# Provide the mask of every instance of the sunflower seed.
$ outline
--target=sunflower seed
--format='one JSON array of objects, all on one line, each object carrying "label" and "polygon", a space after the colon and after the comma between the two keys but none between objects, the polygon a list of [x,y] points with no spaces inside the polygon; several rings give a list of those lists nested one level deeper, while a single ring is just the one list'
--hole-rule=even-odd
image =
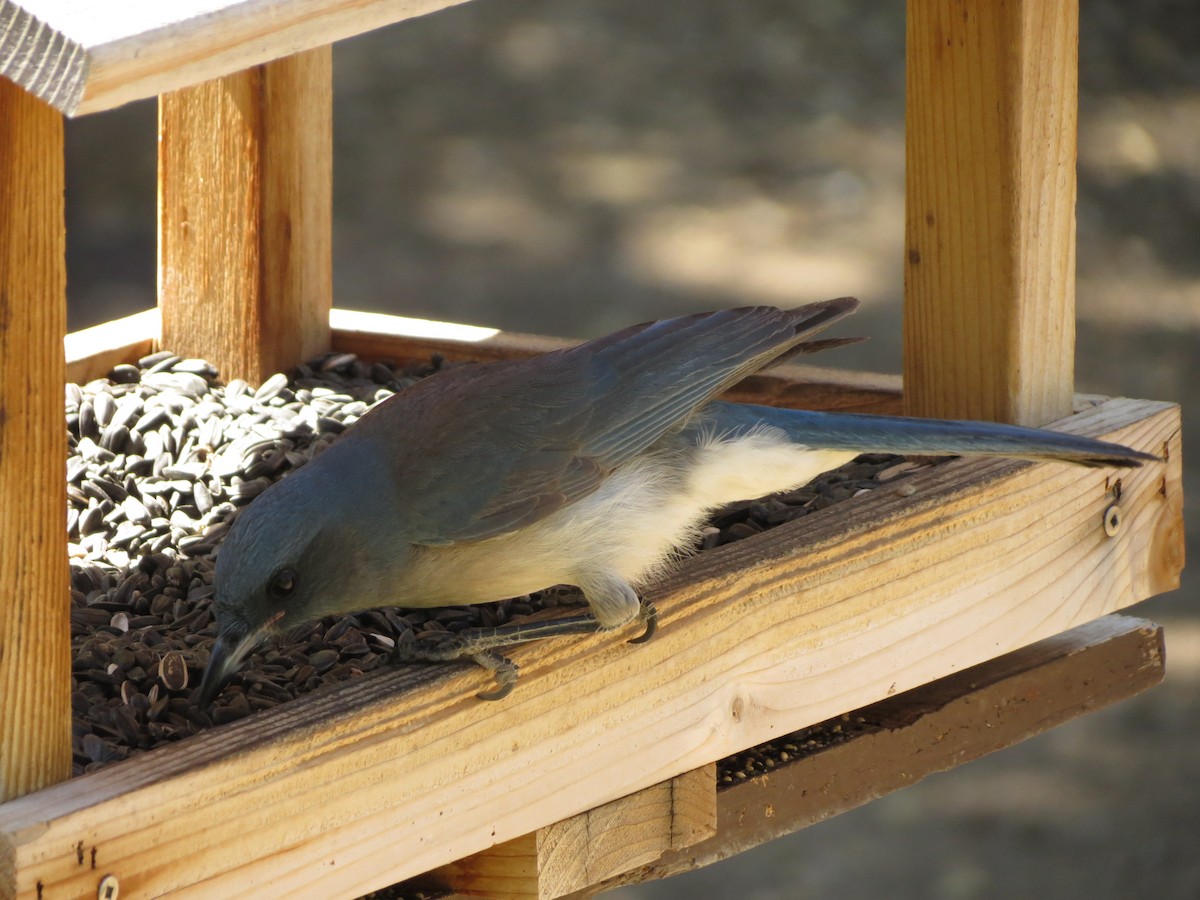
[{"label": "sunflower seed", "polygon": [[180,691],[186,689],[189,681],[188,670],[183,655],[177,651],[171,651],[164,655],[159,665],[159,678],[164,687],[170,691]]},{"label": "sunflower seed", "polygon": [[116,408],[116,401],[110,393],[102,392],[95,395],[92,402],[95,414],[96,424],[101,428],[107,427],[110,423]]},{"label": "sunflower seed", "polygon": [[275,373],[266,380],[253,394],[253,399],[260,403],[264,403],[279,395],[282,390],[288,386],[288,379],[286,375],[282,373]]},{"label": "sunflower seed", "polygon": [[151,517],[149,510],[139,499],[129,494],[123,501],[121,505],[129,522],[139,525],[149,525]]},{"label": "sunflower seed", "polygon": [[113,423],[104,429],[100,442],[100,446],[115,453],[121,451],[127,444],[130,434],[129,428],[125,425]]},{"label": "sunflower seed", "polygon": [[217,368],[207,361],[200,359],[191,358],[180,360],[172,365],[173,372],[179,372],[193,374],[208,378],[216,377],[217,373]]}]

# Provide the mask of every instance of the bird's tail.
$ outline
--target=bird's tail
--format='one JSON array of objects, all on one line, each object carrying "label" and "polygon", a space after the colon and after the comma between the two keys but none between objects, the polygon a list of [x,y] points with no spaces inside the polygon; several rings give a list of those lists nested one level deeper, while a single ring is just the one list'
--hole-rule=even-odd
[{"label": "bird's tail", "polygon": [[912,418],[845,413],[828,413],[713,401],[704,408],[706,426],[720,432],[749,430],[767,424],[782,430],[798,443],[814,449],[925,455],[984,455],[1040,460],[1051,459],[1087,466],[1135,467],[1159,458],[1118,444],[1055,431],[984,422]]}]

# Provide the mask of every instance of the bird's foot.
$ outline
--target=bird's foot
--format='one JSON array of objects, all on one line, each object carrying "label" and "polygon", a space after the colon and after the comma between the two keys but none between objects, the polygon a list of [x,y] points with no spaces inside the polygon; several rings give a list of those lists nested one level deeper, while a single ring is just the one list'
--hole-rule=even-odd
[{"label": "bird's foot", "polygon": [[462,632],[426,632],[416,636],[410,632],[397,641],[393,655],[395,661],[401,663],[433,663],[461,661],[471,661],[493,673],[498,686],[492,691],[480,692],[477,696],[484,700],[498,700],[510,693],[518,678],[518,667],[514,662],[491,648],[492,642],[479,639],[469,633],[480,629],[467,629]]},{"label": "bird's foot", "polygon": [[[425,632],[419,635],[408,633],[397,642],[393,656],[400,663],[471,661],[493,673],[497,684],[496,690],[476,694],[482,700],[498,700],[507,696],[515,686],[518,676],[518,666],[496,650],[502,648],[551,637],[597,633],[605,630],[593,616],[586,614],[534,622],[520,622],[499,626],[466,628],[459,632]],[[653,636],[657,628],[657,612],[651,603],[642,603],[636,620],[645,625],[644,633],[629,643],[644,643]]]}]

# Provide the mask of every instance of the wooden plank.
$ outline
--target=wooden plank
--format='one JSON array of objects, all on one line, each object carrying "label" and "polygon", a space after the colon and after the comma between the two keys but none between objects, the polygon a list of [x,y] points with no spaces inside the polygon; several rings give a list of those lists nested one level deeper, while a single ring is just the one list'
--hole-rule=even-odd
[{"label": "wooden plank", "polygon": [[506,332],[493,328],[442,322],[384,314],[338,309],[331,312],[333,350],[352,353],[369,360],[391,359],[397,362],[426,362],[433,353],[440,353],[452,359],[468,359],[482,362],[513,358],[524,358],[575,345],[577,341],[512,332]]},{"label": "wooden plank", "polygon": [[63,126],[60,114],[0,77],[0,572],[5,573],[0,585],[0,799],[11,798],[66,778],[70,773],[70,665],[66,547],[65,443],[63,428],[63,335],[66,326]]},{"label": "wooden plank", "polygon": [[[1063,428],[1166,454],[1166,461],[1124,472],[991,460],[951,462],[911,476],[902,491],[878,490],[748,539],[695,556],[647,594],[659,609],[662,624],[654,641],[630,648],[623,633],[529,645],[511,653],[524,674],[516,692],[500,704],[475,700],[483,675],[472,666],[405,667],[370,675],[6,804],[0,814],[0,894],[76,896],[95,891],[97,873],[117,872],[124,890],[148,895],[223,896],[353,897],[429,870],[585,811],[782,734],[906,690],[1076,626],[1176,586],[1183,553],[1179,408],[1149,401],[1113,400],[1061,423]],[[1124,525],[1109,537],[1102,521],[1119,488]]]},{"label": "wooden plank", "polygon": [[151,309],[67,334],[64,340],[67,381],[80,384],[106,376],[117,364],[132,363],[156,350],[161,329],[161,321],[158,309]]},{"label": "wooden plank", "polygon": [[428,874],[420,882],[464,896],[486,897],[492,900],[551,900],[616,876],[653,861],[673,850],[682,850],[715,835],[717,822],[715,764],[710,764],[632,794],[445,866]]},{"label": "wooden plank", "polygon": [[64,0],[0,0],[0,73],[68,115],[90,113],[191,86],[400,21],[456,5],[464,0],[187,0],[126,0],[116,5]]},{"label": "wooden plank", "polygon": [[217,366],[225,380],[240,376],[253,384],[328,349],[332,285],[331,274],[331,50],[324,47],[162,97],[160,105],[159,200],[159,295],[163,345],[183,355],[205,358]]},{"label": "wooden plank", "polygon": [[1073,389],[1078,1],[911,0],[907,5],[905,358],[904,373],[908,410],[913,415],[995,420],[1037,426],[1069,414]]},{"label": "wooden plank", "polygon": [[[733,783],[718,793],[718,833],[683,852],[671,851],[653,863],[591,886],[576,896],[678,874],[715,863],[952,768],[1032,737],[1071,719],[1135,695],[1160,683],[1164,676],[1163,632],[1154,622],[1123,616],[1109,616],[852,713],[851,722],[863,721],[851,738],[781,760],[768,773]],[[765,753],[778,759],[777,751],[767,746]]]}]

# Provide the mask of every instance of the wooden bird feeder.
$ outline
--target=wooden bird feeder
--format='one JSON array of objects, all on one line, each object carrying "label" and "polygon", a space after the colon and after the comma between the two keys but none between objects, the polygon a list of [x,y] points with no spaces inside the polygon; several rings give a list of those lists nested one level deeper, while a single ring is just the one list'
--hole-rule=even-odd
[{"label": "wooden bird feeder", "polygon": [[[749,380],[735,396],[776,404],[1046,424],[1122,442],[1165,460],[1129,472],[993,460],[951,462],[911,477],[907,496],[885,489],[695,558],[652,593],[663,625],[656,640],[631,650],[619,635],[527,646],[513,654],[524,672],[519,689],[502,704],[476,701],[479,674],[464,667],[388,669],[69,781],[71,732],[62,381],[93,379],[162,345],[253,382],[330,347],[369,358],[504,358],[545,350],[554,340],[475,330],[467,338],[414,338],[406,320],[331,311],[331,42],[453,4],[453,0],[147,0],[104,11],[65,0],[0,0],[0,396],[0,864],[0,895],[36,898],[103,896],[352,897],[417,875],[463,896],[551,898],[669,874],[715,861],[1144,689],[1162,679],[1162,635],[1155,624],[1110,614],[1177,585],[1183,554],[1179,408],[1168,403],[1077,396],[1073,391],[1077,2],[908,0],[905,380],[798,368]],[[159,95],[159,309],[65,339],[63,115],[80,115]],[[718,791],[713,761],[852,710],[878,728]]]}]

